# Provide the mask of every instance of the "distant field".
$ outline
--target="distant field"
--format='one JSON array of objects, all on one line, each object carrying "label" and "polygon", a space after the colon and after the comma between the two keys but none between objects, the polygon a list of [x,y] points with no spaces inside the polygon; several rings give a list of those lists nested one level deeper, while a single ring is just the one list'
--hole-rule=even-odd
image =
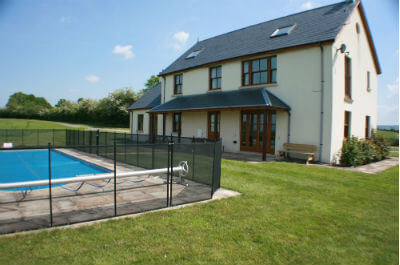
[{"label": "distant field", "polygon": [[40,120],[30,119],[22,119],[4,118],[0,118],[0,129],[92,129],[96,128],[113,130],[113,129],[129,131],[129,127],[123,128],[125,127],[118,127],[110,125],[100,124],[82,124],[58,122]]},{"label": "distant field", "polygon": [[383,137],[386,143],[387,142],[389,145],[394,146],[398,146],[399,144],[399,133],[395,131],[382,130],[378,130],[377,132],[377,136],[379,137]]},{"label": "distant field", "polygon": [[64,129],[71,128],[66,126],[54,123],[54,122],[38,120],[24,119],[18,119],[0,118],[0,129]]}]

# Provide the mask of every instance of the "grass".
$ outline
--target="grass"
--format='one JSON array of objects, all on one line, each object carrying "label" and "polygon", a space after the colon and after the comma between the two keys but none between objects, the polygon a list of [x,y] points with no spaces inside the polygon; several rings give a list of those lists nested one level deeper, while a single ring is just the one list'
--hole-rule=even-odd
[{"label": "grass", "polygon": [[399,157],[399,147],[391,146],[389,150],[389,157]]},{"label": "grass", "polygon": [[0,129],[66,129],[71,128],[66,126],[48,121],[29,119],[16,119],[4,118],[0,118]]},{"label": "grass", "polygon": [[[129,131],[129,128],[125,127],[109,125],[105,124],[91,124],[75,123],[57,122],[40,120],[30,119],[24,119],[4,118],[0,118],[0,129],[90,129],[89,127],[101,128],[108,129],[117,129]],[[76,126],[68,126],[63,124],[70,124]]]},{"label": "grass", "polygon": [[383,138],[388,145],[394,146],[398,146],[399,144],[399,132],[386,130],[378,130],[376,134],[379,137],[383,137]]},{"label": "grass", "polygon": [[376,175],[372,175],[356,172],[280,162],[254,164],[224,160],[222,164],[222,186],[242,192],[241,196],[183,208],[178,210],[148,213],[136,218],[113,220],[75,229],[64,229],[0,238],[0,264],[209,264],[398,264],[398,167],[394,167]]}]

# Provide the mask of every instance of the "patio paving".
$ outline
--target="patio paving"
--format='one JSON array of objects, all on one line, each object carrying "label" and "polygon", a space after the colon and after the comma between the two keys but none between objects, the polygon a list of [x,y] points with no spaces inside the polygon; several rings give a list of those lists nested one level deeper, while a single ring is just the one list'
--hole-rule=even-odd
[{"label": "patio paving", "polygon": [[228,152],[223,152],[222,154],[222,158],[224,159],[240,161],[251,162],[268,162],[275,161],[276,159],[275,155],[267,154],[267,160],[265,161],[262,160],[262,153],[256,152],[251,152],[241,151],[236,153]]}]

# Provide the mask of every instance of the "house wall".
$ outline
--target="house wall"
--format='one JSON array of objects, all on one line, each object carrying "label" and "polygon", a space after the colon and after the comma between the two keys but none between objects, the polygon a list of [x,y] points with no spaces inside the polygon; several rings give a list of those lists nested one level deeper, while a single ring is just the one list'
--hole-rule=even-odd
[{"label": "house wall", "polygon": [[[377,79],[377,75],[370,48],[369,47],[366,32],[363,26],[358,8],[349,18],[349,19],[338,36],[331,49],[332,57],[333,94],[332,99],[333,103],[332,120],[332,127],[338,129],[332,130],[331,153],[331,162],[337,161],[344,137],[344,111],[351,111],[351,115],[350,134],[362,138],[365,136],[365,115],[371,116],[371,128],[377,129],[377,90],[378,86]],[[346,51],[352,62],[352,102],[345,101],[344,61],[346,55],[337,50],[343,44],[347,45]],[[370,71],[370,91],[367,91],[367,71]],[[356,23],[359,23],[360,33],[356,33]]]},{"label": "house wall", "polygon": [[[145,112],[149,110],[147,109],[145,110],[137,110],[131,111],[131,123],[130,132],[133,134],[139,133],[140,134],[149,134],[149,119],[150,121],[149,114]],[[138,116],[139,114],[143,114],[144,115],[143,122],[143,131],[138,131]]]},{"label": "house wall", "polygon": [[[328,163],[335,162],[343,142],[344,114],[345,110],[352,112],[351,127],[351,134],[363,138],[365,134],[365,115],[371,116],[371,128],[376,128],[377,120],[377,75],[365,32],[358,9],[355,10],[333,43],[326,43],[321,46],[317,45],[257,56],[246,60],[276,55],[278,67],[277,76],[277,84],[261,85],[265,87],[291,107],[290,116],[290,143],[309,144],[317,146],[316,160]],[[222,65],[222,91],[241,89],[247,89],[241,86],[241,67],[242,60],[237,60],[200,68],[183,71],[183,95],[213,93],[209,88],[209,67]],[[240,150],[240,111],[221,111],[221,137],[223,141],[224,150],[235,152]],[[183,112],[182,121],[182,136],[197,136],[197,129],[202,129],[207,138],[207,112],[194,112],[191,114]],[[337,50],[345,42],[349,55],[352,59],[352,94],[353,102],[349,103],[344,100],[344,55]],[[282,149],[282,145],[288,141],[289,126],[288,122],[289,116],[287,112],[277,111],[277,130],[275,151]],[[177,97],[173,95],[174,74],[165,76],[165,96],[163,83],[162,96],[167,101]],[[323,100],[321,105],[321,53],[323,60]],[[172,127],[172,115],[168,114],[167,128],[166,133],[170,135]],[[370,91],[367,91],[367,71],[370,71]],[[356,22],[360,25],[360,33],[356,34]],[[321,137],[321,111],[322,113],[322,140]],[[318,157],[321,152],[323,157]]]},{"label": "house wall", "polygon": [[[321,74],[320,69],[321,53],[319,45],[307,48],[290,50],[276,54],[267,54],[270,55],[277,55],[278,72],[277,73],[277,84],[266,85],[262,85],[286,103],[291,107],[291,143],[312,144],[319,147],[320,135],[321,92],[320,85],[321,83],[320,78]],[[239,141],[240,133],[240,111],[221,111],[221,136],[223,139],[223,144],[226,151],[239,151],[240,145]],[[207,93],[214,93],[208,91],[209,87],[209,66],[197,69],[189,70],[183,72],[183,95]],[[222,65],[222,91],[241,89],[247,89],[241,86],[241,60],[220,64],[215,65]],[[288,113],[281,111],[277,111],[277,127],[276,152],[282,148],[283,143],[287,142],[288,126]],[[173,92],[174,75],[167,75],[166,82],[165,97],[167,101],[174,97]],[[195,128],[185,129],[185,127],[192,127],[193,122],[189,124],[184,113],[182,120],[182,136],[193,135]],[[325,69],[325,75],[332,74],[329,70],[330,49],[330,45],[324,45]],[[330,102],[328,99],[329,93],[325,94],[325,101]],[[327,114],[329,111],[329,104],[325,104]],[[201,117],[207,122],[207,118],[205,114]],[[256,58],[261,58],[267,55],[253,57]],[[326,146],[329,146],[329,142],[326,142]],[[325,124],[329,124],[328,120]]]}]

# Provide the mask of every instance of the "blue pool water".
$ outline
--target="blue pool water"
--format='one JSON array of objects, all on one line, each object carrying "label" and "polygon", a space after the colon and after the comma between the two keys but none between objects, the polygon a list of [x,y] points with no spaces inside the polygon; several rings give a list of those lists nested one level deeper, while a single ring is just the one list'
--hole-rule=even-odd
[{"label": "blue pool water", "polygon": [[[0,183],[20,182],[27,181],[48,179],[49,175],[48,160],[48,150],[8,150],[6,151],[0,151]],[[54,150],[51,150],[51,163],[52,179],[59,178],[73,177],[77,175],[94,174],[110,172],[109,170],[70,156]],[[31,187],[34,189],[46,188],[49,186]]]}]

